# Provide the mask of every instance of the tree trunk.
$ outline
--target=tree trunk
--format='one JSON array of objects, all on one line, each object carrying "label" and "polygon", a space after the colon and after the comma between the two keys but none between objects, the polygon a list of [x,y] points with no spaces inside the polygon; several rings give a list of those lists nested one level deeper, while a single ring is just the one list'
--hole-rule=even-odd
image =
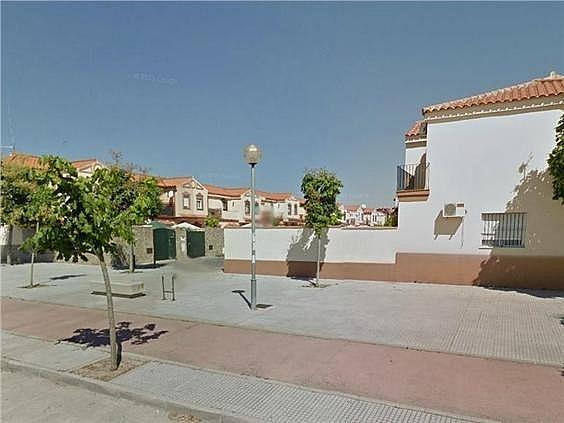
[{"label": "tree trunk", "polygon": [[318,287],[319,287],[319,280],[320,268],[321,248],[321,236],[320,234],[317,238],[317,258],[316,277],[316,281],[315,286]]},{"label": "tree trunk", "polygon": [[112,294],[110,280],[106,263],[104,257],[103,252],[98,252],[97,255],[100,265],[105,285],[107,304],[107,311],[109,327],[109,332],[111,356],[111,370],[116,370],[118,367],[118,350],[116,329]]},{"label": "tree trunk", "polygon": [[129,246],[129,272],[132,273],[135,271],[135,261],[134,248],[134,244],[132,241]]},{"label": "tree trunk", "polygon": [[[35,253],[35,249],[32,249],[31,253],[30,272],[30,278],[29,287],[32,288],[34,287],[34,271]],[[36,234],[39,230],[39,222],[37,222],[36,225]]]},{"label": "tree trunk", "polygon": [[13,232],[13,225],[9,223],[7,230],[7,235],[6,256],[6,262],[8,265],[12,265],[12,252]]}]

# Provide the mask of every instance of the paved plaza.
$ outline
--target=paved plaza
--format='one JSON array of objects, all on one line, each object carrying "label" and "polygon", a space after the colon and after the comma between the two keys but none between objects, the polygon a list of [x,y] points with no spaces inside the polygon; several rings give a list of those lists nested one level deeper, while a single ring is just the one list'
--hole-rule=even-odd
[{"label": "paved plaza", "polygon": [[[170,263],[156,269],[141,269],[134,274],[113,270],[111,276],[113,281],[132,279],[144,281],[147,295],[134,299],[115,298],[116,310],[147,315],[318,337],[388,345],[557,366],[564,362],[564,292],[548,291],[507,291],[476,287],[402,283],[327,280],[328,287],[319,289],[305,287],[305,281],[282,277],[258,276],[258,301],[272,306],[264,310],[252,312],[246,303],[249,297],[248,276],[222,273],[220,259],[201,258],[185,263]],[[30,265],[2,266],[2,296],[105,310],[105,297],[91,294],[90,282],[101,280],[99,266],[85,264],[42,264],[36,264],[36,279],[43,286],[33,289],[25,289]],[[168,290],[171,272],[176,273],[176,301],[161,300],[161,275],[165,273]]]}]

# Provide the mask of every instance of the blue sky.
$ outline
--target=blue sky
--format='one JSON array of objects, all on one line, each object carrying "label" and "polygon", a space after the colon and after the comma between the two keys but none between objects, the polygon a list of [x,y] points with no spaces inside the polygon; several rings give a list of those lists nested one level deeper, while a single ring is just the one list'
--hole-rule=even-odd
[{"label": "blue sky", "polygon": [[75,159],[95,156],[108,161],[111,149],[123,152],[126,159],[161,175],[193,175],[203,182],[229,186],[248,185],[248,170],[242,159],[242,146],[253,141],[265,150],[256,175],[262,189],[297,192],[305,168],[325,167],[337,173],[345,184],[342,201],[378,206],[392,204],[395,186],[395,166],[403,161],[403,134],[419,115],[422,106],[548,75],[552,69],[564,73],[564,4],[513,3],[197,3],[2,3],[2,146],[16,142],[17,150],[35,154],[56,153]]}]

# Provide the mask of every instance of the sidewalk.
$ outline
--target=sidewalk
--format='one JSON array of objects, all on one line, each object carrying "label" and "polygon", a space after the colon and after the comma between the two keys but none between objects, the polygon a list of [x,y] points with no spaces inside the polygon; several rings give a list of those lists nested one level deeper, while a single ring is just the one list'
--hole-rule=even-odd
[{"label": "sidewalk", "polygon": [[[119,312],[116,317],[121,324],[120,337],[123,341],[123,352],[140,354],[160,360],[169,360],[186,365],[273,380],[316,389],[340,392],[346,394],[468,416],[504,421],[559,422],[564,414],[564,378],[559,367],[544,366],[344,341],[283,334],[144,316]],[[85,346],[103,344],[103,336],[100,331],[107,326],[105,312],[98,310],[2,298],[2,328],[21,335],[35,336],[50,340],[70,339]]]},{"label": "sidewalk", "polygon": [[[412,409],[331,392],[324,392],[256,378],[194,368],[176,363],[164,362],[151,359],[144,364],[108,382],[91,381],[69,374],[53,375],[54,371],[62,372],[93,362],[94,355],[75,346],[64,343],[54,345],[48,341],[16,335],[2,331],[3,351],[3,365],[9,369],[16,369],[30,373],[42,371],[44,376],[68,382],[80,387],[104,391],[109,394],[119,392],[137,398],[142,404],[143,396],[151,397],[153,403],[158,401],[165,407],[171,404],[182,404],[191,412],[197,413],[201,410],[210,417],[209,421],[235,422],[254,421],[319,423],[336,422],[413,422],[469,423],[477,421],[424,410]],[[104,359],[108,354],[98,349],[95,354]],[[63,356],[53,363],[52,354]],[[33,386],[29,391],[34,392]]]},{"label": "sidewalk", "polygon": [[[283,333],[393,346],[557,366],[562,364],[564,353],[564,327],[560,322],[564,312],[564,292],[550,291],[506,291],[477,287],[403,283],[348,281],[326,281],[331,286],[321,289],[304,288],[304,281],[281,277],[258,276],[258,302],[273,305],[268,309],[257,312],[250,311],[242,296],[249,297],[249,276],[224,274],[214,261],[201,258],[185,262],[170,263],[160,269],[142,269],[133,274],[112,270],[111,275],[113,282],[131,278],[145,283],[147,295],[134,300],[114,298],[117,311]],[[1,296],[106,310],[105,296],[91,295],[90,280],[101,280],[99,267],[91,265],[52,263],[38,263],[35,270],[36,280],[43,284],[41,288],[22,289],[29,276],[29,265],[2,266]],[[161,301],[161,273],[176,271],[176,301]]]}]

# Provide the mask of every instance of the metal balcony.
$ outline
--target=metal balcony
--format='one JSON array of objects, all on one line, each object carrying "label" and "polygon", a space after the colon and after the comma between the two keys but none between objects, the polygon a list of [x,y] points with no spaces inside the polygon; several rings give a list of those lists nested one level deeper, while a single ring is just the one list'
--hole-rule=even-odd
[{"label": "metal balcony", "polygon": [[400,192],[419,191],[429,191],[429,163],[412,164],[405,164],[397,166],[397,185],[396,190],[399,194]]}]

